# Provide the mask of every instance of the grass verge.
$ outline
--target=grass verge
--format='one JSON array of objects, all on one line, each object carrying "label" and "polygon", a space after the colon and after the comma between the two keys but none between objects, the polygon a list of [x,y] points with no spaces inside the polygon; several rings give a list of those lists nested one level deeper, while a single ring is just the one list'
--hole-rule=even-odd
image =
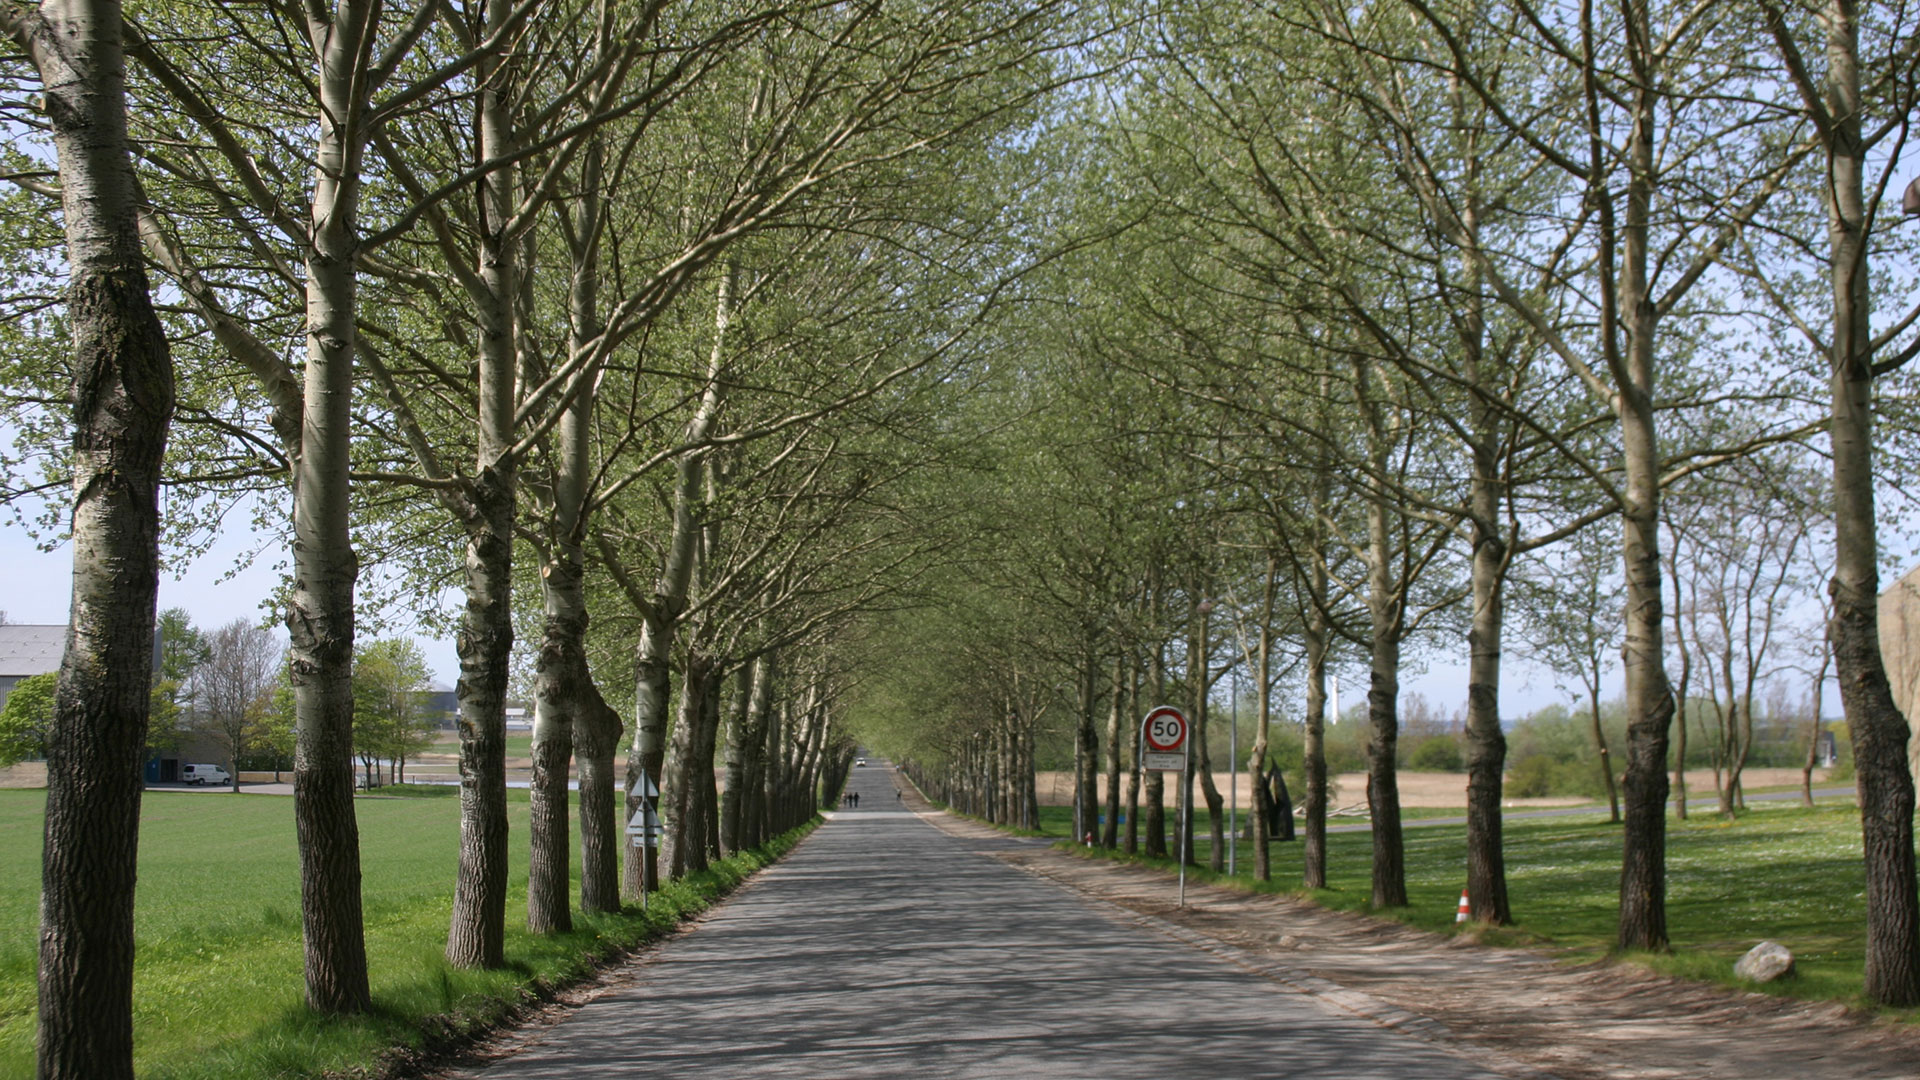
[{"label": "grass verge", "polygon": [[[1251,845],[1241,843],[1236,877],[1207,871],[1211,853],[1202,822],[1190,878],[1256,891],[1296,895],[1332,909],[1367,912],[1438,933],[1469,935],[1486,944],[1544,947],[1572,961],[1625,960],[1668,974],[1797,998],[1834,1001],[1869,1009],[1860,996],[1865,940],[1865,892],[1858,813],[1849,801],[1814,807],[1760,803],[1733,822],[1697,814],[1689,821],[1668,820],[1667,911],[1673,950],[1663,954],[1619,954],[1615,949],[1621,832],[1617,826],[1584,818],[1511,819],[1503,828],[1514,927],[1457,926],[1454,920],[1465,875],[1465,826],[1447,825],[1405,831],[1408,907],[1376,910],[1370,906],[1371,836],[1365,832],[1328,835],[1328,889],[1301,889],[1301,843],[1272,845],[1272,882],[1253,881]],[[1796,976],[1757,989],[1733,978],[1733,962],[1763,938],[1782,942],[1796,954]],[[1061,844],[1086,857],[1106,857],[1174,869],[1174,862]],[[1889,1016],[1920,1023],[1920,1010],[1892,1010]]]},{"label": "grass verge", "polygon": [[[365,925],[375,1009],[365,1017],[325,1018],[305,1009],[292,800],[284,797],[152,791],[143,800],[139,888],[136,900],[135,1046],[137,1075],[156,1080],[224,1080],[377,1075],[384,1064],[455,1043],[510,1018],[518,1008],[665,932],[707,906],[797,843],[811,824],[651,896],[647,910],[600,916],[575,915],[574,932],[536,936],[520,928],[526,895],[526,794],[509,801],[516,843],[510,872],[505,969],[481,972],[451,968],[443,958],[458,851],[458,800],[429,789],[405,794],[390,788],[355,802],[361,838]],[[39,869],[44,791],[0,791],[0,1077],[32,1076]]]}]

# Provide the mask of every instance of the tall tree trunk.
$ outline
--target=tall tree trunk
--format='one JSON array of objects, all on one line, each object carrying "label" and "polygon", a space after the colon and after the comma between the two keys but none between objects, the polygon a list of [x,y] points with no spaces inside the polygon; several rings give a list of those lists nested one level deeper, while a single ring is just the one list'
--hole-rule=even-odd
[{"label": "tall tree trunk", "polygon": [[762,818],[761,835],[763,842],[784,831],[785,823],[780,813],[787,774],[786,766],[788,741],[792,736],[793,728],[788,719],[792,706],[790,701],[783,701],[779,707],[770,709],[766,728],[765,772],[763,781],[761,814]]},{"label": "tall tree trunk", "polygon": [[1720,817],[1734,818],[1734,785],[1736,773],[1736,762],[1740,757],[1740,702],[1734,698],[1734,664],[1730,647],[1722,657],[1722,689],[1726,694],[1726,705],[1717,710],[1720,721],[1720,746],[1726,755],[1726,780],[1715,785],[1715,793],[1718,797]]},{"label": "tall tree trunk", "polygon": [[719,829],[721,852],[729,855],[741,850],[746,829],[744,821],[750,764],[751,724],[756,664],[742,664],[736,673],[735,693],[727,713],[725,753],[726,781],[721,800]]},{"label": "tall tree trunk", "polygon": [[[1404,851],[1397,784],[1397,717],[1399,638],[1392,628],[1393,616],[1390,610],[1375,611],[1368,715],[1372,731],[1369,746],[1368,798],[1372,822],[1372,905],[1376,907],[1406,906],[1407,900],[1405,884]],[[1370,595],[1369,606],[1386,609],[1391,601],[1377,602]],[[1376,575],[1372,588],[1379,588],[1387,584]],[[1369,510],[1383,516],[1384,511]]]},{"label": "tall tree trunk", "polygon": [[[514,308],[519,294],[518,239],[505,232],[516,198],[515,142],[509,110],[509,65],[497,55],[482,58],[477,69],[479,154],[492,168],[478,181],[479,243],[476,300],[479,335],[477,375],[478,431],[475,474],[466,494],[471,504],[464,520],[468,537],[464,576],[466,599],[457,646],[461,671],[457,687],[461,752],[461,846],[446,956],[455,967],[496,968],[504,964],[504,933],[508,864],[508,825],[505,770],[505,697],[512,645],[512,571],[517,465],[512,455],[519,355]],[[487,8],[487,30],[497,29],[510,14],[503,5]]]},{"label": "tall tree trunk", "polygon": [[[577,540],[568,535],[580,507],[571,485],[584,477],[566,475],[564,468],[556,483],[558,503],[572,510],[557,509],[554,524],[566,531],[552,539],[551,555],[542,568],[545,621],[541,646],[536,661],[536,703],[532,745],[533,771],[530,794],[528,928],[535,933],[564,932],[572,929],[569,899],[570,854],[568,781],[576,726],[587,722],[581,707],[591,707],[586,691],[592,691],[583,652],[587,617],[582,583],[583,561]],[[574,433],[562,428],[562,443]],[[578,433],[584,452],[584,432]]]},{"label": "tall tree trunk", "polygon": [[[686,610],[702,534],[695,517],[706,472],[705,454],[697,449],[681,455],[675,462],[676,475],[672,499],[673,521],[660,574],[636,653],[636,718],[633,747],[629,758],[627,811],[630,816],[640,809],[640,796],[633,794],[642,773],[664,789],[671,654],[681,615]],[[725,334],[731,319],[731,299],[734,271],[721,275],[716,311],[715,334],[709,360],[706,383],[701,399],[686,427],[683,442],[692,445],[707,439],[724,399],[720,377]],[[628,863],[627,884],[631,892],[658,889],[658,851],[647,847]]]},{"label": "tall tree trunk", "polygon": [[1819,751],[1823,726],[1822,718],[1823,690],[1831,663],[1831,648],[1823,648],[1819,667],[1813,681],[1810,702],[1811,718],[1807,753],[1802,770],[1802,787],[1803,805],[1811,809],[1814,804],[1812,789],[1812,775],[1819,761]]},{"label": "tall tree trunk", "polygon": [[132,1078],[132,1003],[136,856],[150,696],[158,573],[159,485],[175,396],[169,344],[151,303],[137,227],[138,194],[127,148],[121,8],[115,0],[52,0],[13,27],[37,64],[56,143],[69,266],[68,313],[73,342],[74,476],[72,604],[48,742],[38,983],[37,1067],[40,1078]]},{"label": "tall tree trunk", "polygon": [[1597,679],[1588,684],[1590,730],[1595,744],[1597,764],[1602,776],[1603,787],[1607,794],[1610,808],[1610,822],[1617,824],[1621,821],[1618,793],[1609,747],[1603,724],[1599,698],[1599,685]]},{"label": "tall tree trunk", "polygon": [[1512,400],[1511,368],[1490,363],[1486,354],[1485,283],[1480,248],[1483,206],[1481,190],[1485,109],[1477,100],[1469,113],[1470,96],[1457,77],[1451,80],[1457,127],[1461,134],[1467,192],[1459,219],[1459,239],[1470,249],[1463,261],[1456,326],[1463,353],[1462,367],[1469,387],[1470,434],[1468,440],[1473,469],[1468,498],[1471,551],[1466,730],[1468,757],[1468,893],[1470,909],[1475,920],[1502,926],[1511,922],[1505,875],[1501,802],[1506,744],[1499,716],[1500,663],[1504,628],[1504,589],[1510,543],[1500,524],[1502,494],[1508,485],[1502,469],[1507,414],[1501,404]]},{"label": "tall tree trunk", "polygon": [[[543,638],[536,661],[535,714],[532,742],[533,769],[529,816],[530,852],[528,894],[528,929],[535,933],[571,931],[570,892],[569,776],[577,707],[582,697],[575,686],[585,669],[583,650],[586,620],[579,548],[574,544],[571,557],[562,550],[564,540],[542,568],[542,585],[546,608]],[[569,478],[562,476],[555,487],[566,487]]]},{"label": "tall tree trunk", "polygon": [[694,650],[689,650],[682,680],[682,690],[661,788],[661,813],[663,828],[661,855],[662,871],[666,879],[675,880],[685,876],[704,840],[694,786],[708,678],[709,660]]},{"label": "tall tree trunk", "polygon": [[[1207,613],[1195,612],[1194,650],[1190,655],[1189,676],[1193,684],[1193,752],[1189,757],[1191,773],[1197,774],[1208,811],[1211,842],[1209,868],[1216,873],[1224,870],[1226,841],[1223,800],[1213,776],[1208,734],[1210,676]],[[1190,862],[1194,855],[1192,810],[1190,802],[1187,829],[1187,849]]]},{"label": "tall tree trunk", "polygon": [[615,760],[623,726],[618,712],[605,701],[582,660],[575,691],[574,714],[579,787],[578,796],[582,861],[579,904],[586,912],[616,912],[621,909],[619,851],[624,833],[617,815],[616,785],[619,781]]},{"label": "tall tree trunk", "polygon": [[1023,718],[1019,731],[1019,774],[1020,823],[1022,828],[1037,831],[1039,826],[1038,816],[1037,771],[1035,764],[1035,725],[1032,720]]},{"label": "tall tree trunk", "polygon": [[1073,839],[1076,844],[1094,835],[1098,827],[1099,803],[1099,746],[1095,717],[1097,702],[1097,658],[1090,649],[1082,659],[1080,675],[1078,721],[1076,728],[1076,759],[1075,804],[1077,832]]},{"label": "tall tree trunk", "polygon": [[1273,810],[1265,777],[1269,747],[1272,677],[1271,665],[1273,592],[1277,566],[1270,555],[1265,609],[1259,629],[1259,652],[1255,667],[1257,702],[1256,731],[1246,767],[1247,774],[1252,778],[1254,795],[1252,840],[1255,860],[1254,876],[1257,881],[1271,881],[1269,814]]},{"label": "tall tree trunk", "polygon": [[353,805],[351,668],[354,642],[353,591],[358,568],[349,533],[350,426],[357,311],[355,260],[358,248],[357,221],[365,132],[362,126],[364,103],[356,92],[360,57],[373,8],[357,0],[342,0],[316,46],[320,103],[307,274],[307,342],[299,452],[294,464],[293,579],[287,616],[290,635],[289,668],[295,700],[294,812],[300,853],[306,999],[309,1007],[324,1013],[361,1013],[370,1007],[362,909],[359,838]]},{"label": "tall tree trunk", "polygon": [[1328,786],[1324,739],[1327,704],[1327,663],[1331,636],[1325,611],[1329,584],[1321,522],[1325,518],[1330,480],[1326,469],[1317,470],[1313,498],[1314,520],[1308,586],[1311,594],[1306,615],[1304,636],[1307,661],[1307,704],[1303,735],[1303,760],[1307,789],[1303,794],[1303,886],[1312,889],[1324,889],[1327,885],[1327,858],[1326,833]]},{"label": "tall tree trunk", "polygon": [[1122,689],[1127,676],[1127,664],[1124,652],[1115,654],[1111,677],[1111,698],[1106,733],[1107,750],[1105,776],[1106,781],[1105,818],[1100,834],[1100,845],[1110,851],[1117,846],[1119,834],[1119,820],[1123,806],[1121,788],[1122,748],[1121,742],[1125,726],[1122,721],[1125,698]]},{"label": "tall tree trunk", "polygon": [[[1494,443],[1476,440],[1472,522],[1473,538],[1467,715],[1468,769],[1468,841],[1467,890],[1472,918],[1484,923],[1507,926],[1512,920],[1504,867],[1502,796],[1506,744],[1499,714],[1499,684],[1503,629],[1503,596],[1506,543],[1498,528],[1498,463]],[[1491,409],[1476,399],[1476,412]]]},{"label": "tall tree trunk", "polygon": [[[1388,507],[1382,495],[1370,495],[1366,509],[1368,529],[1367,557],[1371,658],[1368,712],[1372,736],[1369,744],[1368,797],[1372,825],[1372,903],[1376,908],[1407,905],[1402,828],[1397,783],[1398,679],[1403,621],[1402,600],[1392,575],[1393,559]],[[1367,427],[1368,450],[1375,475],[1387,474],[1390,437],[1372,393],[1372,375],[1367,360],[1353,360],[1356,402]]]},{"label": "tall tree trunk", "polygon": [[721,717],[724,677],[722,665],[717,660],[709,669],[703,699],[692,792],[696,807],[699,843],[695,851],[690,852],[689,866],[692,871],[706,871],[711,860],[720,857],[719,818],[719,802],[714,768]]},{"label": "tall tree trunk", "polygon": [[747,709],[747,727],[743,737],[745,755],[741,789],[739,850],[749,850],[760,847],[768,839],[764,826],[764,808],[765,779],[769,758],[766,749],[773,702],[772,683],[775,671],[775,655],[766,653],[755,659],[749,676],[751,687]]},{"label": "tall tree trunk", "polygon": [[820,769],[830,725],[830,717],[824,702],[816,699],[808,721],[808,739],[800,770],[799,800],[796,804],[791,827],[796,826],[812,818],[820,808],[825,794],[819,789]]},{"label": "tall tree trunk", "polygon": [[1129,655],[1127,659],[1127,706],[1124,723],[1128,743],[1133,749],[1129,771],[1124,849],[1126,854],[1135,855],[1140,851],[1139,837],[1143,775],[1140,736],[1142,711],[1140,707],[1140,674],[1137,656]]},{"label": "tall tree trunk", "polygon": [[1668,554],[1668,572],[1673,581],[1675,589],[1673,620],[1676,652],[1680,662],[1680,676],[1675,696],[1676,714],[1672,793],[1675,814],[1679,820],[1686,820],[1688,815],[1686,777],[1688,746],[1687,714],[1692,672],[1692,654],[1684,635],[1683,621],[1683,586],[1678,570],[1679,534],[1676,530],[1673,540],[1674,550]]},{"label": "tall tree trunk", "polygon": [[[636,648],[635,703],[635,722],[626,775],[627,791],[625,810],[628,819],[641,810],[643,780],[653,783],[657,792],[664,776],[670,693],[670,623],[661,612],[661,619],[644,621]],[[635,895],[659,889],[658,847],[629,847],[624,882],[625,892]],[[656,797],[656,802],[664,807],[664,801]]]},{"label": "tall tree trunk", "polygon": [[[1146,772],[1146,791],[1145,826],[1147,832],[1145,850],[1149,857],[1165,858],[1168,854],[1166,841],[1164,773],[1154,770]],[[1154,695],[1154,708],[1167,701],[1165,643],[1155,641],[1150,674]],[[1155,584],[1150,609],[1150,626],[1158,627],[1162,599]]]},{"label": "tall tree trunk", "polygon": [[1827,33],[1827,174],[1834,326],[1830,357],[1832,410],[1830,434],[1834,481],[1835,563],[1829,633],[1854,755],[1863,832],[1868,918],[1864,994],[1879,1004],[1902,1007],[1920,1003],[1920,896],[1917,892],[1914,841],[1915,788],[1908,760],[1909,725],[1892,698],[1879,645],[1877,551],[1872,455],[1872,339],[1861,87],[1856,0],[1827,0],[1823,20]]},{"label": "tall tree trunk", "polygon": [[[618,910],[616,868],[610,900],[605,880],[596,881],[594,904],[587,903],[587,876],[602,874],[606,858],[618,858],[615,825],[611,810],[612,760],[620,724],[592,682],[584,651],[588,619],[584,587],[587,492],[593,467],[589,447],[598,371],[584,372],[558,423],[541,579],[545,614],[542,641],[536,660],[533,778],[530,792],[528,926],[534,933],[571,930],[568,890],[569,874],[568,761],[579,750],[583,909]],[[581,190],[568,236],[572,267],[569,288],[569,350],[574,353],[587,349],[603,330],[598,314],[601,149],[597,140],[590,140],[582,154]],[[590,783],[608,786],[606,791],[589,790]],[[613,735],[605,738],[610,713]],[[590,763],[589,749],[602,757]]]},{"label": "tall tree trunk", "polygon": [[[1648,279],[1649,239],[1654,173],[1655,110],[1660,89],[1654,68],[1657,64],[1645,7],[1632,7],[1625,30],[1635,85],[1626,158],[1626,215],[1618,235],[1623,245],[1617,290],[1603,283],[1603,340],[1610,354],[1621,426],[1624,480],[1623,553],[1627,595],[1624,658],[1628,731],[1618,945],[1625,949],[1666,949],[1668,942],[1665,907],[1666,773],[1670,724],[1674,705],[1664,666],[1663,587],[1659,548],[1661,462],[1654,415],[1656,310]],[[1609,275],[1614,265],[1611,197],[1603,199],[1600,260]],[[1624,356],[1613,350],[1615,321],[1625,330]]]},{"label": "tall tree trunk", "polygon": [[1307,675],[1306,714],[1303,726],[1303,762],[1307,789],[1303,794],[1303,885],[1311,890],[1327,888],[1326,828],[1328,809],[1328,780],[1324,743],[1327,703],[1327,679],[1328,633],[1321,615],[1316,611],[1309,614],[1306,642],[1308,668]]}]

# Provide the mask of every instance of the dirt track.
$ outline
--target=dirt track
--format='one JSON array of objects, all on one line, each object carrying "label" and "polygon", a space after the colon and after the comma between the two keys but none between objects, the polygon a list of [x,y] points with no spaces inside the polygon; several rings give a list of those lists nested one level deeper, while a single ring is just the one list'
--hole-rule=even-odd
[{"label": "dirt track", "polygon": [[[1175,909],[1172,876],[1154,869],[1081,857],[1037,846],[1000,856],[1020,868],[1129,913],[1142,926],[1183,940],[1377,1021],[1471,1050],[1491,1068],[1511,1075],[1582,1080],[1691,1080],[1695,1078],[1912,1078],[1920,1075],[1920,1031],[1857,1015],[1839,1006],[1804,1003],[1666,978],[1629,965],[1564,965],[1539,952],[1485,947],[1354,914],[1328,911],[1302,901],[1188,883],[1188,908]],[[966,834],[992,830],[922,804],[928,820],[946,831]]]}]

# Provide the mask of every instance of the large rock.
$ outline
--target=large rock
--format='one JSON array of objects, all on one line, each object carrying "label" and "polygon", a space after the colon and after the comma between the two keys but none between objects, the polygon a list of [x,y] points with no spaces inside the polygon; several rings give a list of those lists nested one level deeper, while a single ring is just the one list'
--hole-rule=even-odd
[{"label": "large rock", "polygon": [[1762,941],[1735,963],[1734,971],[1738,978],[1757,983],[1766,983],[1792,974],[1794,970],[1794,957],[1788,949],[1776,942]]}]

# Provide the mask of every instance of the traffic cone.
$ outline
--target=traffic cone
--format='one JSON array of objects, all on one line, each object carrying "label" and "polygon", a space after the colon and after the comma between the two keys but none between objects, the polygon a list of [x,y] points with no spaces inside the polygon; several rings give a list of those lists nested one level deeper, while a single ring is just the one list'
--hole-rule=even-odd
[{"label": "traffic cone", "polygon": [[1456,918],[1456,923],[1463,923],[1471,921],[1472,916],[1467,889],[1463,888],[1460,898]]}]

